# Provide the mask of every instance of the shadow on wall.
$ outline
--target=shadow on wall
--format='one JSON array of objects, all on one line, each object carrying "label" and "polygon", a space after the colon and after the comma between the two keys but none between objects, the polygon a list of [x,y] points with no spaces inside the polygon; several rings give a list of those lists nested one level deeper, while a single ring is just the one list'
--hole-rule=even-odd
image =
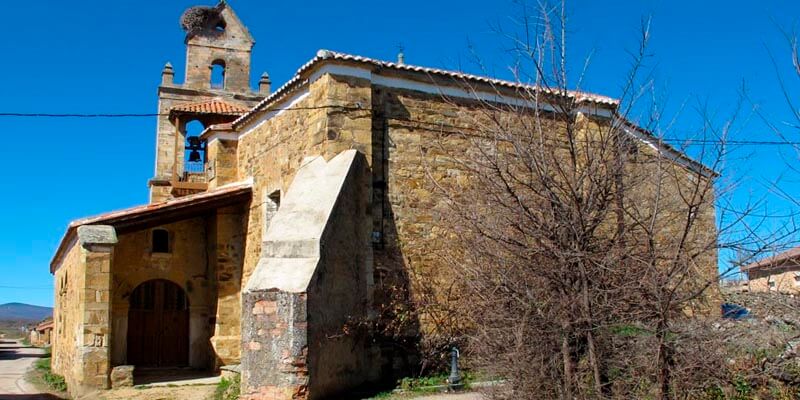
[{"label": "shadow on wall", "polygon": [[398,242],[393,212],[387,207],[384,224],[384,248],[375,250],[375,288],[374,299],[379,316],[376,329],[376,341],[380,347],[381,359],[381,376],[384,377],[385,383],[394,385],[398,379],[419,374],[421,365],[420,343],[422,339],[419,318],[419,311],[413,301],[409,268]]},{"label": "shadow on wall", "polygon": [[375,341],[379,347],[381,356],[381,370],[382,384],[392,387],[399,378],[419,373],[421,361],[419,347],[421,337],[418,314],[411,296],[411,284],[407,262],[400,246],[394,212],[388,195],[392,189],[389,185],[390,168],[389,157],[396,147],[389,136],[389,119],[409,120],[410,114],[395,94],[376,88],[373,93],[373,191],[373,203],[378,206],[372,211],[376,221],[375,231],[380,232],[380,238],[374,239],[374,287],[373,300],[378,316],[374,329]]}]

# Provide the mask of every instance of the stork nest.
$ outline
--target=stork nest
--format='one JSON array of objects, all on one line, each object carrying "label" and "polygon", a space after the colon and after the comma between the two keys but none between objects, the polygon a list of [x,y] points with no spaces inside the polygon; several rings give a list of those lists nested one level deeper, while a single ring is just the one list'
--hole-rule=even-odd
[{"label": "stork nest", "polygon": [[222,19],[221,13],[216,7],[196,6],[188,9],[184,12],[180,19],[181,28],[189,34],[197,33],[205,29],[215,27]]}]

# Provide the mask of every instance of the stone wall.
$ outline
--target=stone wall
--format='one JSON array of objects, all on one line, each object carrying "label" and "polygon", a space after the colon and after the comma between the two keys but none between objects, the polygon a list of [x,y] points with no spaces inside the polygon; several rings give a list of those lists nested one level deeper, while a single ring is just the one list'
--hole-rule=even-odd
[{"label": "stone wall", "polygon": [[83,375],[78,344],[82,340],[85,278],[85,266],[83,262],[83,251],[81,246],[76,240],[69,248],[55,273],[54,279],[55,285],[53,318],[54,324],[51,367],[54,372],[65,377],[68,387],[77,386]]},{"label": "stone wall", "polygon": [[55,334],[53,346],[53,369],[55,373],[63,375],[71,395],[81,396],[98,389],[109,388],[110,356],[110,313],[112,249],[117,240],[114,230],[111,226],[88,226],[78,227],[75,241],[57,265],[56,274],[56,306],[54,312]]},{"label": "stone wall", "polygon": [[247,281],[261,255],[261,243],[264,232],[264,219],[270,194],[284,192],[292,181],[297,169],[305,157],[321,155],[328,160],[345,149],[354,148],[361,150],[370,159],[371,145],[363,142],[369,140],[371,133],[371,119],[369,110],[343,112],[339,109],[330,107],[334,105],[356,108],[358,103],[369,108],[371,92],[368,81],[348,78],[339,78],[325,75],[294,92],[295,103],[280,102],[271,107],[277,108],[292,107],[304,110],[272,112],[268,120],[256,119],[244,127],[238,144],[237,161],[240,181],[249,177],[254,178],[253,199],[247,223],[247,247],[244,261],[243,282]]},{"label": "stone wall", "polygon": [[247,204],[218,209],[215,216],[209,218],[208,227],[208,253],[210,270],[214,272],[214,294],[216,298],[215,308],[211,311],[215,321],[211,342],[216,358],[216,367],[239,363],[241,347],[241,306],[242,270],[245,246],[244,242]]},{"label": "stone wall", "polygon": [[[471,124],[486,118],[487,114],[476,101],[443,98],[437,95],[373,85],[372,107],[373,111],[373,200],[374,230],[382,240],[375,251],[375,307],[386,316],[395,319],[402,310],[393,310],[392,302],[403,301],[403,296],[414,295],[414,280],[424,280],[427,287],[441,294],[458,278],[449,267],[436,257],[435,247],[446,239],[447,221],[443,221],[444,199],[436,195],[433,180],[464,185],[470,179],[456,159],[465,156],[465,150],[470,147],[461,136],[450,132],[469,131]],[[690,240],[702,254],[696,260],[696,275],[698,283],[715,282],[717,273],[715,212],[712,193],[705,204],[697,212],[698,217]],[[665,188],[659,193],[663,196],[679,196],[676,186],[691,187],[692,183],[682,166],[663,170]],[[388,345],[384,352],[384,364],[391,370],[413,365],[415,360],[406,349],[393,352]],[[680,232],[683,220],[675,221],[670,215],[663,214],[657,232],[665,238]],[[700,309],[716,312],[719,299],[717,285],[713,285]],[[415,323],[411,322],[405,327],[390,333],[411,338],[416,334]],[[425,330],[425,315],[420,315],[420,329]],[[585,127],[590,131],[599,127],[597,121]],[[636,189],[654,188],[652,181]],[[688,177],[676,179],[673,175],[682,173]],[[688,208],[682,207],[683,216],[688,215]],[[647,145],[641,144],[644,153],[650,149]]]},{"label": "stone wall", "polygon": [[208,153],[207,156],[208,162],[206,174],[208,179],[208,189],[212,190],[217,187],[236,181],[238,173],[237,168],[237,141],[226,140],[222,139],[216,139],[208,143],[207,149]]}]

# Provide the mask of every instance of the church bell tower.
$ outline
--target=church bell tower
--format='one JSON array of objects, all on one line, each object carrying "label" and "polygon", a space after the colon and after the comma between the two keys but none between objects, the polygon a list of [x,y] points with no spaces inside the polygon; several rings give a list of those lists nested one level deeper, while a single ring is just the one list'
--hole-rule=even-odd
[{"label": "church bell tower", "polygon": [[212,125],[231,122],[237,118],[269,94],[269,84],[265,73],[259,85],[260,90],[253,90],[250,85],[251,52],[255,42],[246,27],[226,1],[222,0],[215,6],[198,6],[187,9],[180,18],[180,25],[186,33],[185,40],[186,52],[184,83],[175,83],[173,66],[168,62],[162,71],[161,84],[159,88],[159,110],[156,145],[155,175],[149,182],[151,203],[164,201],[179,196],[204,191],[206,178],[205,145],[199,137],[202,130]]}]

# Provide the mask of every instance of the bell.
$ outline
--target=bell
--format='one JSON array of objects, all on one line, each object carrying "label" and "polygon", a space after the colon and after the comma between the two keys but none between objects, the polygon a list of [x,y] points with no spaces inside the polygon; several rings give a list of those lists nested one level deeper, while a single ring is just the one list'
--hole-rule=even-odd
[{"label": "bell", "polygon": [[200,147],[201,143],[200,138],[196,136],[189,136],[187,138],[190,147],[195,148]]},{"label": "bell", "polygon": [[189,162],[197,162],[201,161],[200,153],[198,151],[194,150],[190,152],[189,157]]}]

